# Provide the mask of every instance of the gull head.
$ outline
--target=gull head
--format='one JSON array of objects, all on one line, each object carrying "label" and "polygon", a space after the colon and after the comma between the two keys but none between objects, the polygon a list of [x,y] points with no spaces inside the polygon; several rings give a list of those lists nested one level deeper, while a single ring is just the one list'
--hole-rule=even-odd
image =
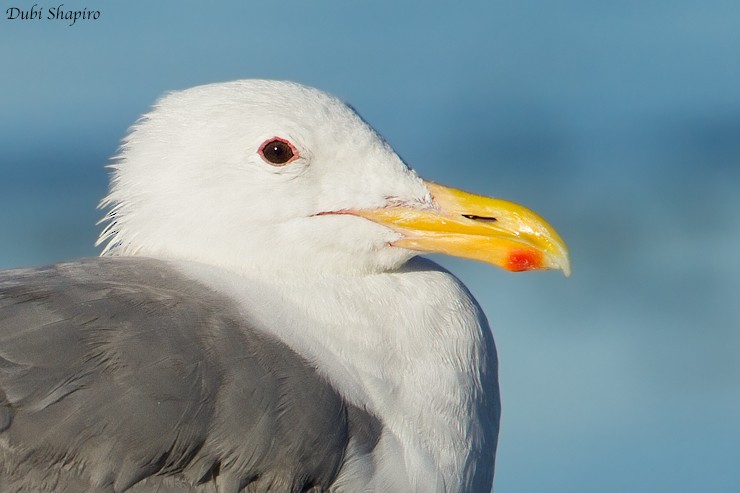
[{"label": "gull head", "polygon": [[200,262],[244,273],[364,274],[395,270],[419,252],[439,252],[485,261],[514,271],[553,268],[569,273],[568,250],[553,228],[533,212],[510,202],[473,195],[422,180],[354,110],[336,98],[318,90],[290,82],[258,80],[242,80],[197,87],[164,95],[131,129],[111,167],[111,188],[101,205],[108,210],[98,244],[104,245],[103,255],[140,256]]}]

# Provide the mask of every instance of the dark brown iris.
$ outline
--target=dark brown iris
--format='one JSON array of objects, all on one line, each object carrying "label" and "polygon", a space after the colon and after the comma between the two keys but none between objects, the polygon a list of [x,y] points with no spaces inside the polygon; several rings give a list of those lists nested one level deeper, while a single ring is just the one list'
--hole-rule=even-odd
[{"label": "dark brown iris", "polygon": [[263,159],[272,165],[281,166],[286,164],[295,158],[297,154],[294,149],[295,149],[288,141],[278,138],[273,138],[263,144],[259,152]]}]

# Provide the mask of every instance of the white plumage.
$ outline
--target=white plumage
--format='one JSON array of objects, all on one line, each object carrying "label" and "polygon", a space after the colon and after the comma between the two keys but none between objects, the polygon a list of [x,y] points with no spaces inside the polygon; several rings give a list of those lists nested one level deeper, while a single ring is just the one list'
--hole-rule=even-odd
[{"label": "white plumage", "polygon": [[[336,272],[344,274],[377,272],[399,266],[414,253],[384,247],[400,235],[372,223],[347,216],[317,214],[348,209],[383,207],[394,198],[430,206],[430,193],[419,179],[378,135],[341,101],[317,90],[287,82],[250,80],[202,86],[166,96],[133,127],[114,166],[113,187],[103,204],[112,206],[112,220],[98,243],[108,242],[104,254],[139,255],[194,260],[251,273],[261,268],[268,277],[284,272],[304,271],[306,275]],[[289,165],[278,167],[266,163],[256,152],[264,141],[276,135],[289,140],[299,149],[300,157]]]}]

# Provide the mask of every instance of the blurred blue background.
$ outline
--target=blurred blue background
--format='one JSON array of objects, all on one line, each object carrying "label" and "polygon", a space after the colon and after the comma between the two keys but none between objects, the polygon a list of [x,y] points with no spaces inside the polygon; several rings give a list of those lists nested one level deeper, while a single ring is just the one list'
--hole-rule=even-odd
[{"label": "blurred blue background", "polygon": [[[496,0],[488,2],[324,1],[123,2],[69,0],[64,8],[95,8],[103,15],[94,22],[0,20],[0,149],[0,267],[35,265],[95,254],[97,204],[108,186],[105,165],[129,125],[165,91],[209,82],[252,77],[291,79],[330,91],[353,104],[426,179],[523,203],[546,216],[570,245],[574,272],[569,280],[556,273],[510,274],[482,264],[446,258],[437,259],[465,281],[487,311],[499,346],[504,409],[495,487],[497,492],[740,492],[740,76],[740,3],[735,0],[548,1]],[[3,9],[32,3],[3,0]]]}]

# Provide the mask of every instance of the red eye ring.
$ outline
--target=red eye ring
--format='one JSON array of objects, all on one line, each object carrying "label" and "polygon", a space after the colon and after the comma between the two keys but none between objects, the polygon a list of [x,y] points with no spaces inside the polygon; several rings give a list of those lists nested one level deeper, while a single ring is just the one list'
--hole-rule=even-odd
[{"label": "red eye ring", "polygon": [[276,136],[266,140],[261,145],[258,152],[264,161],[273,166],[284,166],[294,161],[299,157],[299,153],[296,147],[288,140]]}]

